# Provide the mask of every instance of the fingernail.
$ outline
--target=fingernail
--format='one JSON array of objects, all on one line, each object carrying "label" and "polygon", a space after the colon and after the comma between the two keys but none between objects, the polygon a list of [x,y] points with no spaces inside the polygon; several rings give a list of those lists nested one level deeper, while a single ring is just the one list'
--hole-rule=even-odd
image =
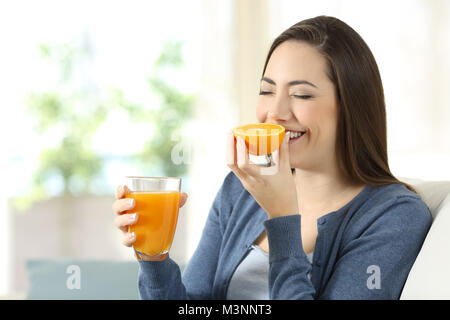
[{"label": "fingernail", "polygon": [[129,199],[129,206],[133,206],[135,204],[135,200],[133,199]]},{"label": "fingernail", "polygon": [[132,221],[136,221],[137,219],[137,214],[135,214],[137,213],[133,214],[130,216],[130,220]]},{"label": "fingernail", "polygon": [[129,236],[129,238],[130,240],[134,238],[135,238],[135,232],[132,232]]}]

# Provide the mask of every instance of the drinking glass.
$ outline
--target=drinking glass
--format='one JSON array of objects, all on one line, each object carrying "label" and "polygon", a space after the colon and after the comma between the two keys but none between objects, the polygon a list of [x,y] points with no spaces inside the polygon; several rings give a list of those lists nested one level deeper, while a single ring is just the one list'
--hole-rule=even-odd
[{"label": "drinking glass", "polygon": [[129,233],[134,232],[136,236],[136,240],[133,245],[134,250],[140,258],[143,254],[152,260],[164,260],[168,253],[172,243],[177,223],[178,217],[181,186],[181,178],[165,177],[147,177],[129,176],[125,178],[125,183],[130,191],[126,194],[126,198],[130,198],[135,199],[135,206],[132,210],[128,210],[127,213],[137,213],[138,219],[136,223],[129,226]]}]

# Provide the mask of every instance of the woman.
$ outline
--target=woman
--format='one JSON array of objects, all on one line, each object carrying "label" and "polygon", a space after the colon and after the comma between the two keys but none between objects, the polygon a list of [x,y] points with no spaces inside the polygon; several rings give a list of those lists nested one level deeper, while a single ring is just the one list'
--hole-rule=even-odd
[{"label": "woman", "polygon": [[[283,125],[287,131],[278,154],[276,174],[261,174],[260,167],[249,162],[246,147],[239,138],[236,144],[230,134],[228,141],[228,165],[232,171],[227,176],[212,205],[199,245],[182,276],[178,265],[168,257],[163,261],[140,261],[139,286],[141,298],[154,299],[398,299],[409,272],[431,224],[431,216],[427,207],[413,188],[395,178],[388,168],[384,95],[378,68],[369,48],[354,30],[336,18],[321,16],[296,23],[280,35],[271,46],[264,67],[256,113],[259,121]],[[116,217],[116,225],[125,232],[124,245],[131,246],[135,239],[126,233],[127,226],[133,223],[126,213]],[[117,200],[113,206],[117,214],[131,208],[123,198],[125,189],[116,193]],[[184,194],[180,206],[187,200]]]}]

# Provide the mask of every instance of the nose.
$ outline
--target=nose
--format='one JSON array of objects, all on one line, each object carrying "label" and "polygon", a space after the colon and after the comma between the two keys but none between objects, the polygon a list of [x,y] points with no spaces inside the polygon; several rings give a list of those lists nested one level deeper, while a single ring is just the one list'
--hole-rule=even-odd
[{"label": "nose", "polygon": [[289,107],[288,102],[283,99],[283,98],[279,97],[269,109],[267,114],[267,118],[269,121],[269,119],[273,121],[288,121],[291,116],[290,108]]}]

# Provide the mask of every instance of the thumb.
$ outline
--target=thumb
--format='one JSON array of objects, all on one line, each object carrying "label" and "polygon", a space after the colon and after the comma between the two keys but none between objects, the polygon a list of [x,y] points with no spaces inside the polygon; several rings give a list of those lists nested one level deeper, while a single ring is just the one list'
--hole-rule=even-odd
[{"label": "thumb", "polygon": [[186,194],[188,193],[181,193],[180,196],[179,206],[180,208],[183,207],[187,200],[188,195]]},{"label": "thumb", "polygon": [[280,166],[286,166],[290,167],[289,148],[290,132],[287,132],[284,136],[282,143],[280,147],[280,152],[279,156],[280,162]]}]

